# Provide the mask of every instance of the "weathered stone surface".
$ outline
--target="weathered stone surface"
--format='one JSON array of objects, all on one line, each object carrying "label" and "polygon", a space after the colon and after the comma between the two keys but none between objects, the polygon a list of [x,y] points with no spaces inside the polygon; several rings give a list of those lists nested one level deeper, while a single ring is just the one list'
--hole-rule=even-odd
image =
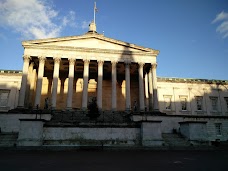
[{"label": "weathered stone surface", "polygon": [[87,145],[100,146],[98,145],[111,146],[132,146],[139,145],[140,143],[140,129],[138,128],[114,128],[116,127],[110,128],[106,127],[100,128],[96,128],[92,127],[88,128],[74,127],[45,127],[44,130],[44,139],[45,145],[76,145],[80,146]]},{"label": "weathered stone surface", "polygon": [[41,146],[43,143],[43,125],[45,120],[41,119],[20,119],[20,129],[18,138],[17,143],[18,146]]},{"label": "weathered stone surface", "polygon": [[141,136],[142,146],[160,146],[164,143],[163,142],[161,131],[161,122],[163,121],[142,121],[141,126]]},{"label": "weathered stone surface", "polygon": [[193,143],[202,142],[207,142],[208,140],[207,128],[206,123],[208,122],[202,121],[187,121],[185,122],[180,122],[180,133],[186,137],[189,140]]}]

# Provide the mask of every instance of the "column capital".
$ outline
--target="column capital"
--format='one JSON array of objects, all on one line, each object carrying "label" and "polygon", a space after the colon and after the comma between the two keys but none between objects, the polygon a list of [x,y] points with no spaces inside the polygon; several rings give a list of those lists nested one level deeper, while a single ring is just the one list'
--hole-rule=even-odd
[{"label": "column capital", "polygon": [[104,61],[105,60],[99,60],[97,61],[98,65],[103,65]]},{"label": "column capital", "polygon": [[131,62],[130,60],[126,60],[125,62],[124,60],[124,64],[127,66],[130,66]]},{"label": "column capital", "polygon": [[29,55],[23,55],[23,58],[24,62],[29,62],[31,58]]},{"label": "column capital", "polygon": [[47,58],[43,56],[39,56],[38,58],[40,63],[44,63],[46,59]]},{"label": "column capital", "polygon": [[53,58],[54,62],[54,63],[58,63],[59,64],[61,60],[61,57],[55,57]]},{"label": "column capital", "polygon": [[116,65],[118,62],[115,60],[111,60],[112,65]]},{"label": "column capital", "polygon": [[142,68],[145,64],[146,63],[140,62],[138,64],[139,68]]},{"label": "column capital", "polygon": [[70,65],[74,65],[75,63],[75,59],[73,58],[68,58],[69,64]]},{"label": "column capital", "polygon": [[87,59],[82,60],[85,62],[83,63],[88,65],[90,62],[90,61],[91,60]]},{"label": "column capital", "polygon": [[156,69],[157,67],[157,63],[152,63],[151,66],[152,69]]}]

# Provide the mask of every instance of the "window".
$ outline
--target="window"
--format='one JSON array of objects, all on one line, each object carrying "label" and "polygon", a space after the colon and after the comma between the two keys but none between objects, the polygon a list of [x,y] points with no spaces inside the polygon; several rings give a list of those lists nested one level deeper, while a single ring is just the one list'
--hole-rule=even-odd
[{"label": "window", "polygon": [[164,96],[165,108],[167,110],[171,110],[171,100],[172,96]]},{"label": "window", "polygon": [[211,101],[212,109],[213,111],[217,111],[218,109],[218,103],[217,105],[218,101],[218,97],[210,97]]},{"label": "window", "polygon": [[226,102],[226,106],[228,112],[228,97],[224,97],[224,98]]},{"label": "window", "polygon": [[203,97],[201,96],[197,96],[195,97],[196,99],[197,110],[199,111],[203,110]]},{"label": "window", "polygon": [[0,107],[7,107],[9,94],[10,91],[8,90],[0,90]]},{"label": "window", "polygon": [[215,123],[215,129],[216,135],[222,135],[222,124],[220,123]]},{"label": "window", "polygon": [[187,97],[185,96],[180,96],[181,110],[183,111],[187,110]]}]

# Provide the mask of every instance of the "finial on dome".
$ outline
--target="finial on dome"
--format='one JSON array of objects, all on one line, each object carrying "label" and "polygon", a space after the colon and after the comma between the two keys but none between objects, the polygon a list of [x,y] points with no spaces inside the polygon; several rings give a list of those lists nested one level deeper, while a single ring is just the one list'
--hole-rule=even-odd
[{"label": "finial on dome", "polygon": [[98,10],[96,6],[96,2],[94,2],[94,19],[89,25],[89,29],[88,33],[97,33],[96,29],[96,25],[95,21],[96,17],[96,12],[98,12]]},{"label": "finial on dome", "polygon": [[96,25],[93,20],[89,25],[89,32],[97,33],[96,32]]}]

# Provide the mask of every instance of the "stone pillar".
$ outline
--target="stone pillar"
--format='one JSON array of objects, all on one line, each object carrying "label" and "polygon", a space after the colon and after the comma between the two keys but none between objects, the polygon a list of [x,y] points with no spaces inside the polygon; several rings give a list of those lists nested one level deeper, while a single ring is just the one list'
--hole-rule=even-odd
[{"label": "stone pillar", "polygon": [[54,58],[54,66],[53,79],[52,94],[52,104],[51,102],[52,106],[52,109],[55,109],[56,108],[57,94],[58,82],[59,74],[59,70],[61,58],[57,57],[59,58]]},{"label": "stone pillar", "polygon": [[85,61],[84,59],[84,65],[83,80],[83,86],[82,101],[82,109],[85,110],[87,109],[88,93],[88,88],[89,72],[89,63],[90,61],[86,59]]},{"label": "stone pillar", "polygon": [[138,70],[139,74],[139,105],[140,111],[144,111],[145,109],[144,95],[144,91],[143,78],[143,69],[144,63],[139,63],[138,66],[139,66]]},{"label": "stone pillar", "polygon": [[30,56],[24,55],[23,58],[24,62],[23,67],[23,73],[22,77],[21,86],[19,94],[19,99],[18,106],[19,108],[23,108],[24,106],[25,99],[25,95],[26,91],[27,83],[28,70],[29,66]]},{"label": "stone pillar", "polygon": [[30,62],[28,70],[27,79],[26,93],[25,94],[24,107],[32,108],[30,107],[32,107],[31,104],[30,97],[32,93],[31,88],[31,82],[32,84],[31,80],[33,76],[32,74],[33,72],[34,62]]},{"label": "stone pillar", "polygon": [[146,72],[145,77],[145,94],[146,102],[145,100],[146,111],[150,110],[149,109],[149,99],[148,86],[148,75]]},{"label": "stone pillar", "polygon": [[153,109],[154,111],[158,111],[159,110],[158,101],[157,85],[157,81],[156,70],[157,64],[152,64],[152,75],[153,89]]},{"label": "stone pillar", "polygon": [[17,141],[17,146],[42,146],[44,137],[43,136],[43,126],[45,122],[45,120],[43,119],[19,119],[20,121],[20,126],[19,133]]},{"label": "stone pillar", "polygon": [[112,111],[116,111],[117,107],[116,94],[116,80],[117,76],[116,69],[116,61],[112,61]]},{"label": "stone pillar", "polygon": [[72,105],[73,89],[74,73],[74,71],[75,59],[71,58],[67,59],[69,60],[69,67],[68,82],[68,89],[67,100],[67,104],[66,108],[68,109],[72,109]]},{"label": "stone pillar", "polygon": [[103,74],[103,65],[104,61],[100,60],[98,62],[98,79],[97,94],[97,101],[98,109],[101,110],[102,110],[102,90]]},{"label": "stone pillar", "polygon": [[162,135],[161,127],[161,123],[162,121],[149,120],[147,121],[142,121],[141,124],[141,136],[142,146],[147,147],[162,146],[163,142]]},{"label": "stone pillar", "polygon": [[148,75],[149,79],[148,77],[149,85],[149,110],[152,111],[153,109],[153,89],[152,74],[152,66],[149,71]]},{"label": "stone pillar", "polygon": [[35,108],[38,104],[38,107],[40,107],[41,94],[42,88],[42,83],[44,72],[44,66],[46,58],[44,57],[40,57],[38,58],[39,60],[39,64],[38,75],[36,89],[36,93],[34,106]]},{"label": "stone pillar", "polygon": [[125,79],[126,83],[125,87],[126,103],[126,107],[125,105],[126,111],[130,111],[131,109],[131,104],[130,89],[130,62],[125,62]]},{"label": "stone pillar", "polygon": [[31,73],[30,80],[30,89],[29,102],[29,106],[31,109],[34,105],[35,90],[36,81],[35,81],[37,76],[36,69],[33,69]]}]

